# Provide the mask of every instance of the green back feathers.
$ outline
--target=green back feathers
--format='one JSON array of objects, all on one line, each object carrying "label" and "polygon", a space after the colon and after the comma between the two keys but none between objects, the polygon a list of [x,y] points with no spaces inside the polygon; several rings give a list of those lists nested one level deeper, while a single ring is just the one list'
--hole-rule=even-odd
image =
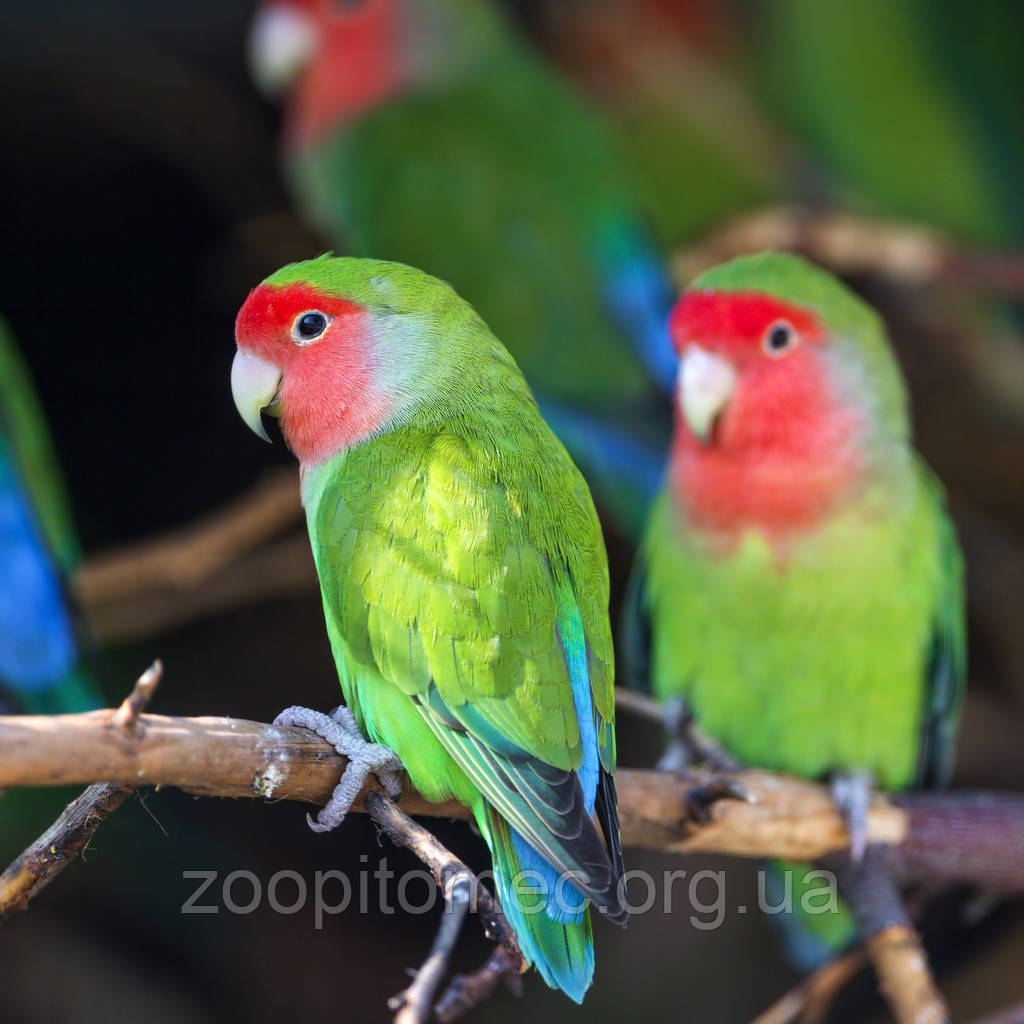
[{"label": "green back feathers", "polygon": [[502,738],[534,756],[566,769],[578,768],[582,755],[566,661],[556,630],[558,583],[570,586],[580,610],[591,656],[591,682],[596,709],[608,722],[613,719],[613,662],[607,616],[608,578],[599,525],[582,478],[533,406],[520,407],[514,389],[498,395],[492,390],[463,415],[447,416],[435,405],[423,405],[411,422],[329,460],[307,484],[307,505],[314,551],[331,578],[324,601],[355,661],[373,667],[409,695],[424,694],[433,686],[450,709],[472,702],[476,716]]}]

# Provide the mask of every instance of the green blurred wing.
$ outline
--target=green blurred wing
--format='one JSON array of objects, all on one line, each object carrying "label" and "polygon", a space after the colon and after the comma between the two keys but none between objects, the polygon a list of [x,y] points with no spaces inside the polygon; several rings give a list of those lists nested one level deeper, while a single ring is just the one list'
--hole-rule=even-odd
[{"label": "green blurred wing", "polygon": [[[583,626],[596,723],[606,769],[613,767],[613,676],[606,608],[608,585],[598,523],[589,499],[549,508],[550,495],[586,494],[585,486],[565,453],[534,413],[505,438],[507,427],[493,422],[485,440],[444,428],[404,428],[339,456],[312,529],[327,609],[356,662],[372,668],[406,693],[446,750],[499,813],[555,866],[578,873],[582,889],[596,895],[612,884],[608,858],[585,807],[577,773],[584,756],[563,637],[569,600],[576,603]],[[373,708],[361,708],[364,718],[372,722]]]},{"label": "green blurred wing", "polygon": [[918,759],[917,785],[929,788],[947,785],[953,770],[957,734],[966,678],[966,655],[964,575],[962,558],[955,532],[946,510],[942,487],[925,466],[919,463],[920,475],[938,521],[940,541],[940,582],[935,609],[924,713]]},{"label": "green blurred wing", "polygon": [[[991,241],[1004,235],[995,172],[982,147],[978,126],[951,85],[945,61],[931,52],[929,22],[936,7],[918,0],[883,3],[822,3],[818,0],[779,0],[762,6],[758,42],[764,70],[801,133],[832,163],[843,179],[888,210],[951,229],[968,238]],[[870,66],[863,59],[870,52]]]},{"label": "green blurred wing", "polygon": [[68,498],[45,418],[32,384],[28,371],[4,322],[0,320],[0,432],[6,438],[50,550],[64,573],[72,571],[80,560],[80,550]]}]

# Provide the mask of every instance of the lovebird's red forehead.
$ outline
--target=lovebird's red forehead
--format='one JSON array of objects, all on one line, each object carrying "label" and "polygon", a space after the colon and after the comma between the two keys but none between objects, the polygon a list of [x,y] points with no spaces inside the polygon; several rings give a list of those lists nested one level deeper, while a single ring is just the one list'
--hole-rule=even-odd
[{"label": "lovebird's red forehead", "polygon": [[239,346],[248,347],[258,342],[280,334],[282,329],[289,330],[298,314],[313,310],[318,310],[335,317],[354,314],[361,311],[362,307],[351,301],[320,290],[307,284],[297,283],[283,286],[261,284],[252,291],[241,308],[236,319],[236,338]]},{"label": "lovebird's red forehead", "polygon": [[736,349],[752,345],[759,345],[766,329],[780,319],[789,322],[805,341],[812,341],[824,334],[821,325],[813,313],[766,294],[755,292],[719,292],[709,289],[687,292],[679,299],[670,316],[670,332],[677,351],[681,351],[690,343]]}]

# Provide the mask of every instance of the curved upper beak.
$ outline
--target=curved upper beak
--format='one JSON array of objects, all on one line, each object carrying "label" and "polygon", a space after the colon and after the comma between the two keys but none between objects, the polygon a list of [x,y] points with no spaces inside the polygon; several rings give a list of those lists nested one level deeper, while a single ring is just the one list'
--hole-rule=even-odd
[{"label": "curved upper beak", "polygon": [[691,345],[684,351],[679,376],[679,399],[685,420],[696,437],[703,443],[708,443],[714,423],[731,398],[735,388],[736,372],[728,361],[695,345]]},{"label": "curved upper beak", "polygon": [[270,98],[277,98],[287,89],[312,57],[317,41],[317,29],[311,17],[291,7],[270,5],[260,10],[252,22],[248,39],[248,59],[251,73],[259,89]]},{"label": "curved upper beak", "polygon": [[253,353],[239,349],[234,358],[231,371],[231,386],[233,399],[240,416],[253,432],[270,443],[270,439],[263,425],[261,415],[265,410],[277,415],[276,401],[283,374],[278,366]]}]

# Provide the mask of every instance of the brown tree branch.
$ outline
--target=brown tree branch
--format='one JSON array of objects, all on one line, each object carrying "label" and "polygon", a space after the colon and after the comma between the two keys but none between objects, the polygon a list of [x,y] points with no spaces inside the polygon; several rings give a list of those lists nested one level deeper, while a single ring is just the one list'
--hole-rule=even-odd
[{"label": "brown tree branch", "polygon": [[190,588],[245,552],[265,542],[301,517],[297,476],[293,469],[271,472],[249,493],[182,529],[97,556],[89,560],[74,578],[74,590],[77,597],[87,606],[110,602],[148,590],[164,587]]},{"label": "brown tree branch", "polygon": [[[90,783],[99,779],[124,785],[172,785],[198,795],[292,799],[321,805],[327,801],[345,763],[327,743],[304,730],[224,718],[174,718],[144,714],[138,719],[138,735],[127,736],[113,724],[114,711],[106,710],[74,715],[0,717],[0,787]],[[695,824],[687,810],[688,794],[706,780],[650,771],[621,769],[617,775],[623,842],[629,846],[673,853],[706,852],[810,861],[846,846],[846,831],[826,788],[803,780],[757,771],[739,772],[734,779],[752,796],[752,802],[720,801],[710,808],[708,823]],[[904,794],[896,798],[875,797],[869,816],[868,840],[886,844],[896,874],[926,881],[949,880],[975,881],[999,890],[1024,891],[1024,795],[956,792],[941,794]],[[464,818],[467,810],[455,801],[434,805],[407,789],[401,804],[407,813]],[[365,811],[365,791],[353,810]]]},{"label": "brown tree branch", "polygon": [[931,975],[922,942],[911,921],[884,849],[876,846],[868,849],[862,858],[854,859],[846,850],[830,855],[820,862],[834,872],[840,892],[847,902],[856,920],[866,954],[873,966],[881,988],[899,1024],[944,1024],[950,1020],[949,1010]]},{"label": "brown tree branch", "polygon": [[187,587],[165,587],[149,590],[90,605],[86,608],[92,631],[101,642],[111,642],[152,635],[222,611],[244,607],[273,598],[314,592],[318,585],[308,539],[304,533],[286,536],[240,556],[238,561],[224,565],[198,585]]},{"label": "brown tree branch", "polygon": [[894,924],[872,936],[865,944],[865,950],[874,967],[881,988],[899,1024],[944,1024],[950,1020],[949,1009],[935,985],[928,967],[926,955],[917,932],[908,924]]},{"label": "brown tree branch", "polygon": [[54,824],[25,850],[0,876],[0,924],[13,912],[27,909],[29,902],[45,888],[83,850],[98,828],[124,801],[133,791],[133,787],[107,783],[98,783],[90,786],[78,797],[68,805]]},{"label": "brown tree branch", "polygon": [[813,210],[796,206],[779,206],[747,213],[729,222],[693,246],[679,252],[673,263],[674,278],[683,286],[703,270],[741,254],[766,249],[797,251],[841,274],[871,274],[905,286],[948,286],[1016,300],[1024,297],[1024,254],[970,249],[959,245],[935,230],[921,225],[878,220],[838,210]]},{"label": "brown tree branch", "polygon": [[267,474],[250,492],[180,529],[90,557],[72,580],[72,591],[87,612],[93,630],[101,640],[122,639],[164,629],[223,608],[246,604],[272,595],[314,589],[316,580],[306,538],[295,536],[267,546],[267,542],[301,519],[297,474],[291,469],[280,469]]}]

